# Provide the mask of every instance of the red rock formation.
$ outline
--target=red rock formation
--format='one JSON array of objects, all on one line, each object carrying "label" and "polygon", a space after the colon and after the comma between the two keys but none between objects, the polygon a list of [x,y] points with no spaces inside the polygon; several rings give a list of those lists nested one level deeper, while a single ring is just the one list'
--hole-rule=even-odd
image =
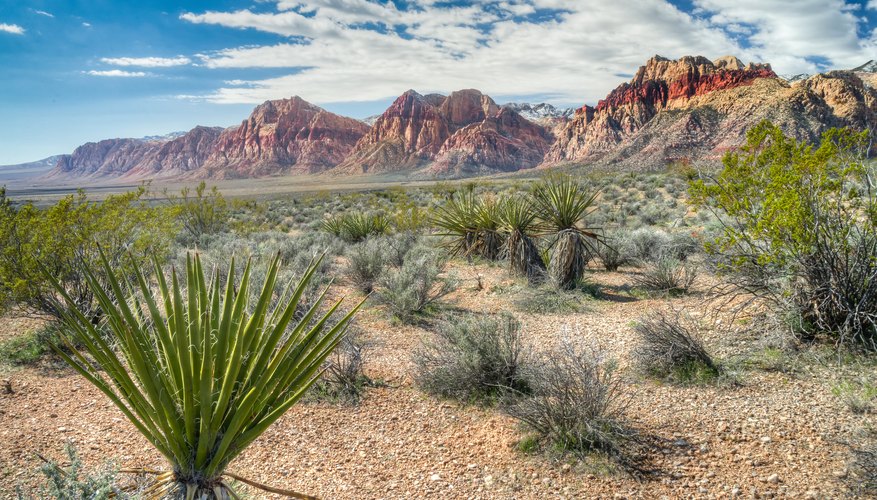
[{"label": "red rock formation", "polygon": [[735,148],[744,142],[746,130],[764,119],[772,120],[787,133],[801,139],[816,140],[827,127],[846,126],[863,129],[877,123],[877,93],[852,72],[833,72],[815,76],[791,86],[774,74],[769,65],[751,64],[744,66],[737,58],[727,57],[711,62],[702,57],[684,57],[675,61],[655,56],[639,70],[631,81],[616,88],[594,108],[584,106],[556,133],[557,139],[546,156],[544,166],[570,161],[619,165],[628,168],[660,168],[677,161],[717,161],[725,151]]},{"label": "red rock formation", "polygon": [[254,177],[287,173],[314,173],[323,171],[340,163],[350,152],[354,144],[368,131],[369,127],[360,121],[334,114],[307,102],[296,96],[290,99],[268,101],[257,107],[248,119],[238,127],[224,131],[202,169],[195,175],[199,177],[221,178]]},{"label": "red rock formation", "polygon": [[369,133],[361,139],[350,156],[336,169],[340,173],[375,173],[416,169],[429,166],[428,173],[435,175],[458,175],[466,173],[529,168],[541,162],[551,138],[544,128],[530,122],[511,109],[502,109],[489,97],[474,89],[455,91],[446,97],[437,95],[423,96],[412,90],[403,94],[377,119]]}]

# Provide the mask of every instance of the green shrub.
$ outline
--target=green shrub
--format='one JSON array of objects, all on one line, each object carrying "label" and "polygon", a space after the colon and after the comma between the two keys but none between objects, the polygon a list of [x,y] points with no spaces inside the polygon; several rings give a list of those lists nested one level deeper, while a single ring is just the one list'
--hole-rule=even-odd
[{"label": "green shrub", "polygon": [[779,309],[794,308],[803,320],[800,334],[810,341],[822,333],[837,344],[877,349],[877,243],[877,199],[872,188],[872,175],[862,157],[867,148],[867,134],[835,129],[824,132],[818,147],[786,137],[778,127],[764,121],[748,132],[746,144],[737,152],[727,154],[723,160],[723,168],[715,177],[706,177],[692,182],[690,190],[693,204],[715,211],[722,226],[721,234],[707,249],[720,261],[719,270],[741,291],[761,297]]},{"label": "green shrub", "polygon": [[192,241],[199,242],[203,236],[224,231],[228,228],[230,214],[229,205],[216,186],[206,191],[206,183],[202,181],[196,188],[193,196],[191,189],[186,187],[182,190],[180,196],[167,195],[182,225],[184,232],[190,237]]},{"label": "green shrub", "polygon": [[432,338],[426,340],[414,354],[415,382],[425,391],[444,398],[450,398],[466,403],[492,403],[508,390],[527,392],[527,386],[521,374],[521,367],[528,354],[523,345],[519,322],[510,315],[504,314],[499,316],[471,315],[450,318],[440,323]]},{"label": "green shrub", "polygon": [[53,324],[49,324],[36,331],[28,333],[12,338],[0,343],[0,361],[14,365],[29,365],[37,362],[47,353],[51,351],[50,343],[57,342],[58,338],[57,325]]},{"label": "green shrub", "polygon": [[39,208],[29,203],[16,207],[6,198],[4,189],[0,187],[0,307],[21,308],[25,313],[43,315],[59,320],[65,313],[68,305],[55,290],[47,276],[56,278],[77,307],[96,316],[100,315],[92,290],[87,285],[79,263],[83,261],[100,273],[98,250],[102,249],[114,269],[121,273],[130,272],[129,259],[122,258],[127,254],[140,263],[150,258],[165,259],[178,228],[167,207],[150,206],[145,199],[146,191],[142,188],[125,194],[109,196],[102,202],[90,202],[83,192],[65,197],[49,208]]},{"label": "green shrub", "polygon": [[54,461],[48,461],[39,469],[45,477],[47,484],[42,486],[36,494],[29,494],[19,487],[17,493],[18,500],[23,500],[35,498],[43,499],[72,500],[78,499],[101,500],[113,498],[126,499],[131,497],[115,484],[116,478],[116,471],[114,465],[105,465],[102,470],[92,473],[86,473],[80,458],[73,444],[68,441],[65,445],[65,452],[69,462],[69,466],[63,467]]}]

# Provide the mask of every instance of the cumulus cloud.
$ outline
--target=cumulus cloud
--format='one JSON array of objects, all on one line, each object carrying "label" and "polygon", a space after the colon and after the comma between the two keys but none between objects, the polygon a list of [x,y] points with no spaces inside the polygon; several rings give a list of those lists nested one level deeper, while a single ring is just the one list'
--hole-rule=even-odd
[{"label": "cumulus cloud", "polygon": [[100,62],[116,66],[156,67],[170,67],[187,65],[192,62],[188,57],[180,56],[171,58],[153,57],[138,57],[102,58]]},{"label": "cumulus cloud", "polygon": [[24,34],[26,30],[22,27],[16,24],[12,24],[0,23],[0,32],[4,32],[12,34],[20,35]]},{"label": "cumulus cloud", "polygon": [[115,69],[113,70],[90,70],[85,73],[92,76],[109,77],[122,77],[124,78],[141,77],[149,76],[149,74],[144,72],[132,72]]},{"label": "cumulus cloud", "polygon": [[618,84],[620,74],[629,74],[655,54],[671,57],[702,55],[713,58],[733,53],[745,61],[770,61],[779,72],[797,73],[814,70],[826,63],[846,67],[874,49],[874,38],[862,40],[856,35],[859,21],[842,0],[800,0],[792,10],[786,2],[766,0],[696,0],[693,12],[682,11],[665,0],[641,0],[634,3],[597,0],[484,0],[461,6],[430,0],[397,7],[396,3],[367,0],[275,0],[275,11],[255,12],[247,9],[227,12],[183,13],[181,19],[193,23],[256,30],[286,37],[285,41],[263,46],[231,47],[197,56],[205,67],[216,68],[289,68],[288,74],[276,78],[229,82],[206,97],[216,102],[251,103],[297,94],[316,102],[367,101],[392,97],[411,87],[425,93],[475,87],[497,97],[551,94],[547,100],[564,103],[596,101]]}]

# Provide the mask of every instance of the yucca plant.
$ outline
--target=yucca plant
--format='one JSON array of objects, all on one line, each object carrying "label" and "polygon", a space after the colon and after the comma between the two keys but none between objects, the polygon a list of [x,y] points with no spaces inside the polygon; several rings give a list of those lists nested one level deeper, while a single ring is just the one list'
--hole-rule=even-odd
[{"label": "yucca plant", "polygon": [[[320,313],[325,291],[298,321],[291,325],[300,300],[320,261],[311,264],[294,288],[290,283],[272,309],[271,305],[280,264],[278,255],[270,262],[262,288],[254,304],[250,304],[251,267],[248,261],[239,284],[234,283],[234,258],[223,288],[218,271],[206,280],[199,255],[187,257],[185,285],[172,269],[169,281],[155,261],[155,284],[151,284],[134,262],[131,282],[120,278],[104,257],[101,263],[107,286],[104,290],[95,270],[83,265],[83,272],[105,315],[101,324],[96,325],[75,307],[65,319],[64,349],[53,345],[54,351],[90,382],[103,392],[170,463],[170,469],[155,476],[155,481],[145,493],[146,498],[226,499],[238,497],[226,480],[230,477],[254,484],[225,471],[229,463],[300,399],[319,375],[322,363],[339,343],[357,307],[334,324],[330,323],[341,302]],[[60,286],[58,291],[72,302]],[[285,492],[303,499],[308,496]]]},{"label": "yucca plant", "polygon": [[504,253],[509,263],[510,274],[521,276],[526,276],[531,283],[537,282],[544,278],[546,272],[546,268],[537,246],[533,240],[532,235],[537,228],[536,212],[532,209],[532,201],[522,197],[514,197],[500,203],[499,212],[500,227],[506,234]]},{"label": "yucca plant", "polygon": [[475,243],[477,232],[476,214],[478,202],[472,192],[455,194],[447,202],[436,209],[436,213],[431,222],[441,231],[438,235],[447,237],[448,241],[446,245],[450,253],[454,255],[464,256],[469,255]]},{"label": "yucca plant", "polygon": [[558,287],[565,289],[573,289],[581,279],[589,261],[596,252],[597,246],[601,241],[599,229],[588,227],[585,223],[587,216],[593,212],[598,192],[588,189],[568,176],[553,176],[542,181],[533,188],[533,196],[542,234],[550,237],[550,260],[548,266],[548,274]]},{"label": "yucca plant", "polygon": [[323,230],[341,238],[350,243],[355,243],[365,240],[368,236],[385,234],[388,230],[390,226],[390,221],[382,214],[349,213],[338,216],[331,216],[324,220],[321,225]]},{"label": "yucca plant", "polygon": [[432,223],[444,232],[439,235],[450,237],[448,245],[451,253],[455,255],[468,256],[476,255],[489,260],[498,260],[501,254],[504,237],[500,230],[499,209],[499,203],[494,199],[479,200],[472,192],[466,192],[455,196],[444,205],[437,209],[437,213]]}]

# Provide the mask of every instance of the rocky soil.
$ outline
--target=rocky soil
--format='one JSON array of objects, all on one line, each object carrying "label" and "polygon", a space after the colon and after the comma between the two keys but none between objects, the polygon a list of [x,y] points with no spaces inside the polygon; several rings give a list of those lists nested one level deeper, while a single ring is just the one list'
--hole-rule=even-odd
[{"label": "rocky soil", "polygon": [[[625,381],[633,395],[629,421],[653,442],[649,459],[656,473],[638,480],[595,460],[585,463],[566,457],[525,454],[516,447],[523,434],[516,422],[493,409],[466,407],[427,396],[412,385],[410,355],[426,329],[392,324],[378,306],[367,308],[357,322],[371,346],[366,359],[366,373],[387,385],[369,389],[360,405],[351,407],[319,403],[299,404],[278,421],[229,468],[235,473],[265,483],[328,498],[464,498],[468,499],[581,498],[718,498],[745,497],[834,498],[847,495],[848,444],[858,429],[874,422],[871,416],[853,415],[830,391],[840,373],[831,364],[803,363],[806,367],[791,373],[763,371],[739,362],[759,349],[740,324],[708,334],[707,343],[732,370],[734,381],[704,386],[678,386],[645,379],[626,366],[635,339],[631,324],[641,315],[657,309],[684,308],[695,313],[704,311],[705,280],[693,296],[672,299],[625,293],[634,270],[616,273],[594,272],[594,279],[611,292],[608,299],[590,301],[586,313],[557,315],[528,315],[516,311],[513,302],[520,287],[500,267],[458,265],[458,274],[466,281],[450,299],[455,306],[477,312],[509,310],[521,319],[528,342],[540,349],[566,338],[582,344],[596,344],[621,361]],[[37,453],[61,459],[65,440],[74,442],[85,462],[92,466],[110,458],[123,467],[162,466],[161,458],[107,400],[75,373],[43,363],[41,367],[3,368],[2,377],[11,380],[13,394],[0,392],[0,493],[11,498],[17,485],[29,485],[39,478]],[[30,325],[3,320],[0,339],[17,334]],[[484,289],[476,290],[474,276],[481,274]]]}]

